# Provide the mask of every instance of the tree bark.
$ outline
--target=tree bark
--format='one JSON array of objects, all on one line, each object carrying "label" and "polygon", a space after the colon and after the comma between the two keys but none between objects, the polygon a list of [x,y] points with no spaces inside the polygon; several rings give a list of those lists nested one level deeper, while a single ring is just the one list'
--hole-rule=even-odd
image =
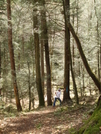
[{"label": "tree bark", "polygon": [[94,1],[95,7],[94,5],[96,19],[98,20],[96,20],[97,26],[96,24],[97,33],[96,37],[97,41],[97,46],[99,46],[100,47],[98,51],[98,77],[101,82],[101,49],[100,36],[99,29],[100,25],[99,24],[99,20],[98,13],[96,7],[97,9],[96,5],[97,7],[97,1],[95,0]]},{"label": "tree bark", "polygon": [[1,77],[1,41],[0,43],[0,79]]},{"label": "tree bark", "polygon": [[28,61],[27,60],[28,69],[28,73],[29,71],[28,76],[28,87],[29,99],[29,112],[31,109],[31,92],[30,79],[30,65]]},{"label": "tree bark", "polygon": [[[44,93],[44,36],[42,32],[41,33],[41,73],[42,83],[43,95]],[[41,29],[43,32],[43,27],[42,26],[44,25],[43,22],[43,13],[41,12]]]},{"label": "tree bark", "polygon": [[98,79],[94,74],[91,69],[88,63],[82,48],[81,43],[73,28],[71,24],[69,23],[67,23],[68,26],[70,31],[71,31],[72,34],[77,44],[78,49],[83,62],[88,73],[94,82],[98,89],[101,94],[101,83]]},{"label": "tree bark", "polygon": [[70,51],[70,59],[71,63],[70,61],[71,65],[71,72],[73,83],[74,90],[76,103],[79,104],[79,99],[78,95],[77,88],[75,80],[75,77],[72,65],[72,59],[71,52],[71,48]]},{"label": "tree bark", "polygon": [[[42,88],[41,78],[40,69],[40,54],[39,41],[38,26],[37,10],[37,9],[36,7],[33,11],[34,11],[33,14],[33,22],[34,26],[33,24],[33,29],[35,29],[34,34],[34,38],[35,52],[35,56],[36,70],[36,84],[38,93],[39,101],[39,106],[44,106],[45,105],[44,100],[44,98]],[[36,2],[36,1],[37,0],[33,1]]]},{"label": "tree bark", "polygon": [[7,0],[7,10],[8,24],[8,44],[10,56],[11,67],[11,71],[13,83],[14,90],[16,103],[17,109],[18,111],[22,111],[22,107],[21,106],[19,97],[17,84],[16,77],[15,63],[14,56],[14,51],[12,41],[12,30],[11,15],[11,1],[9,0]]},{"label": "tree bark", "polygon": [[43,7],[42,12],[43,21],[42,25],[42,29],[43,33],[42,32],[43,36],[45,49],[45,57],[46,63],[47,77],[47,105],[52,105],[51,94],[51,75],[50,62],[49,51],[48,36],[47,26],[46,17],[45,4],[45,0],[42,0],[41,3]]},{"label": "tree bark", "polygon": [[64,88],[68,89],[66,90],[65,91],[63,97],[63,101],[71,100],[70,99],[70,91],[69,93],[70,89],[69,91],[70,76],[70,50],[69,52],[70,44],[70,32],[68,27],[67,26],[67,20],[69,23],[70,19],[69,12],[70,4],[69,0],[63,0],[63,5],[64,13],[65,27],[65,45],[64,49],[65,53],[65,62],[63,63],[65,63],[64,67],[65,65],[64,72]]},{"label": "tree bark", "polygon": [[[1,41],[0,43],[0,79],[1,77]],[[0,95],[1,97],[1,92],[2,88],[0,88]]]}]

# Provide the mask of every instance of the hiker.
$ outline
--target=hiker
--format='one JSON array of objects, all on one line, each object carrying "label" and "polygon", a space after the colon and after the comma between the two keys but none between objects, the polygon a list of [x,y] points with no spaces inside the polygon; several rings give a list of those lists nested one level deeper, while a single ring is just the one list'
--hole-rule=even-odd
[{"label": "hiker", "polygon": [[[58,91],[55,92],[56,95],[54,100],[53,107],[55,107],[55,104],[58,99],[60,102],[60,107],[61,105],[61,101],[60,97],[61,93],[61,89],[59,87]],[[62,90],[65,91],[65,90],[66,89]]]}]

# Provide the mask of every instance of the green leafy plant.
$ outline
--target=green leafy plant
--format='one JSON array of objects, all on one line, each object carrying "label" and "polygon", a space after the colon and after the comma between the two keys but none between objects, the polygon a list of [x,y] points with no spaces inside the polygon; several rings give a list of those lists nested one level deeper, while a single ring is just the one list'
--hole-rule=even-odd
[{"label": "green leafy plant", "polygon": [[36,123],[36,128],[39,129],[42,127],[42,123],[41,122],[37,124]]}]

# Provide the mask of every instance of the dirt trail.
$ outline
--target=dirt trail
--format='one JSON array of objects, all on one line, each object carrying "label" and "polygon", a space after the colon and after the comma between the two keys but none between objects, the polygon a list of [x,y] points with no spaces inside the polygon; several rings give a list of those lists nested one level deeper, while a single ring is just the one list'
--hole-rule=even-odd
[{"label": "dirt trail", "polygon": [[27,113],[19,115],[21,116],[10,118],[5,118],[2,120],[0,120],[0,134],[70,134],[69,130],[72,126],[73,128],[76,127],[76,128],[78,127],[82,124],[82,120],[87,118],[88,117],[84,114],[87,112],[87,108],[81,108],[77,110],[69,112],[67,111],[69,110],[63,110],[63,108],[61,107],[54,107],[56,108],[50,107],[46,107],[48,108],[41,108],[41,109],[37,111],[33,111],[26,114]]}]

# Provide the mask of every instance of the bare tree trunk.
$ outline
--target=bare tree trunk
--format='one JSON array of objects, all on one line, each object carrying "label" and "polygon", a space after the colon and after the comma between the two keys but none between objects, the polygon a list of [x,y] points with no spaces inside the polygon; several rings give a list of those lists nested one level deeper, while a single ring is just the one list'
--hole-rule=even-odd
[{"label": "bare tree trunk", "polygon": [[84,74],[84,67],[82,65],[82,77],[83,81],[82,79],[83,87],[82,86],[83,90],[83,95],[84,97],[85,87],[85,83],[84,79],[85,81],[84,77],[85,79]]},{"label": "bare tree trunk", "polygon": [[31,110],[31,94],[30,81],[30,67],[29,62],[27,62],[28,68],[28,73],[29,71],[28,76],[28,87],[29,99],[29,110]]},{"label": "bare tree trunk", "polygon": [[[5,85],[6,79],[5,75],[7,75],[6,64],[6,58],[7,60],[6,56],[5,43],[4,46],[4,50],[3,51],[4,55],[3,60],[4,58],[3,63],[3,75],[5,78],[3,84],[3,89],[4,87],[3,92],[3,99],[4,99],[6,87]],[[7,84],[7,83],[6,82],[6,84]]]},{"label": "bare tree trunk", "polygon": [[[99,67],[100,65],[100,82],[101,80],[101,42],[100,44],[100,62],[99,60],[100,64]],[[100,86],[100,88],[101,88],[101,87]]]},{"label": "bare tree trunk", "polygon": [[70,50],[69,52],[70,46],[70,35],[69,28],[67,26],[67,22],[71,21],[70,20],[69,12],[70,4],[69,0],[63,0],[63,6],[64,12],[65,26],[65,48],[64,46],[65,53],[65,62],[64,77],[64,86],[66,89],[63,96],[63,101],[71,100],[70,99],[69,84],[70,80]]},{"label": "bare tree trunk", "polygon": [[76,103],[79,104],[79,100],[78,95],[77,88],[75,80],[75,77],[72,65],[72,60],[71,51],[70,49],[70,54],[71,66],[71,71],[73,83],[74,90]]},{"label": "bare tree trunk", "polygon": [[8,24],[8,44],[10,56],[11,68],[12,77],[14,90],[16,103],[17,109],[18,111],[22,111],[22,107],[21,106],[19,97],[17,84],[16,77],[15,63],[14,56],[14,51],[12,41],[12,30],[11,15],[11,9],[10,2],[12,1],[8,0],[7,1],[7,10]]},{"label": "bare tree trunk", "polygon": [[[43,95],[44,93],[44,39],[42,31],[41,34],[41,73],[42,83]],[[41,25],[43,25],[43,15],[41,11]],[[43,29],[42,28],[42,30],[43,30]]]},{"label": "bare tree trunk", "polygon": [[100,63],[99,65],[100,61],[100,57],[99,59],[100,55],[99,50],[98,51],[98,56],[97,54],[98,58],[97,56],[98,62],[98,78],[100,81]]},{"label": "bare tree trunk", "polygon": [[[33,29],[36,29],[38,31],[34,31],[34,38],[35,52],[35,57],[36,71],[36,84],[38,93],[39,101],[39,106],[44,106],[45,105],[44,100],[44,98],[42,88],[41,78],[40,67],[40,54],[39,41],[38,26],[37,10],[37,8],[34,8],[33,12],[34,10],[33,15],[33,22],[34,26],[33,24]],[[34,2],[36,2],[38,1],[34,0]]]},{"label": "bare tree trunk", "polygon": [[[23,62],[25,58],[25,50],[24,46],[25,42],[24,39],[24,35],[22,35],[22,42],[21,40],[22,47],[21,52],[22,50],[22,56],[21,54],[22,57]],[[23,27],[23,34],[24,32],[24,25]],[[24,62],[22,65],[23,68],[24,64]]]},{"label": "bare tree trunk", "polygon": [[79,7],[78,2],[80,1],[77,0],[75,1],[76,3],[77,8],[76,6],[77,17],[76,15],[77,21],[77,27],[76,32],[78,35],[78,24],[79,26],[78,22],[79,24],[78,17],[78,11]]},{"label": "bare tree trunk", "polygon": [[1,41],[0,43],[0,79],[1,77]]},{"label": "bare tree trunk", "polygon": [[45,50],[45,57],[46,63],[47,77],[47,105],[52,105],[51,94],[51,73],[50,64],[49,51],[48,36],[47,26],[46,17],[45,4],[45,0],[42,0],[41,3],[43,7],[42,14],[43,18],[43,22],[42,25],[43,23],[42,27],[43,31],[42,29],[43,33],[43,35]]},{"label": "bare tree trunk", "polygon": [[20,71],[20,52],[18,52],[18,65],[17,70]]},{"label": "bare tree trunk", "polygon": [[99,46],[100,48],[99,47],[100,50],[98,50],[98,77],[101,82],[101,47],[101,46],[99,32],[99,19],[96,7],[97,5],[97,1],[95,0],[94,1],[95,6],[94,6],[96,18],[97,20],[96,24],[97,23],[96,29],[97,27],[97,33],[96,37],[97,41],[97,46]]},{"label": "bare tree trunk", "polygon": [[[1,41],[0,43],[0,79],[1,77]],[[1,92],[2,88],[0,88],[0,95],[1,97]]]}]

